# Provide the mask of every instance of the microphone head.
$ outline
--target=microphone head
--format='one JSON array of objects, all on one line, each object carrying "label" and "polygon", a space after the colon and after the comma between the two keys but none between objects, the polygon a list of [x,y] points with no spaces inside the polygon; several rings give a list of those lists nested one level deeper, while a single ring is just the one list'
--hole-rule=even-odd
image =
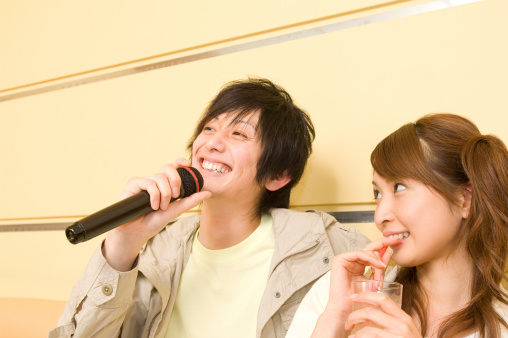
[{"label": "microphone head", "polygon": [[180,190],[180,198],[188,197],[193,194],[202,190],[203,185],[204,181],[202,176],[196,168],[192,167],[178,167],[177,170],[182,180],[182,184]]}]

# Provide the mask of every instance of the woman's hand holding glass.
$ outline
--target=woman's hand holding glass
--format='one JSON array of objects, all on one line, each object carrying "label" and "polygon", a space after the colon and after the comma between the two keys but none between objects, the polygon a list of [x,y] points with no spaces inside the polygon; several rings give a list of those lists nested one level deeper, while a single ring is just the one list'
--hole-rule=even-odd
[{"label": "woman's hand holding glass", "polygon": [[[354,332],[354,337],[422,337],[412,318],[405,312],[401,309],[402,293],[401,288],[397,294],[389,295],[383,291],[379,292],[357,292],[352,289],[352,282],[372,280],[382,282],[386,267],[387,266],[392,255],[388,252],[380,256],[380,252],[383,252],[386,247],[396,244],[399,240],[398,238],[383,238],[383,239],[373,242],[366,246],[363,251],[367,254],[358,255],[359,260],[353,262],[364,267],[369,266],[373,269],[369,280],[364,275],[358,276],[350,273],[350,275],[347,299],[350,301],[349,306],[349,313],[344,328],[347,332],[354,329],[356,324],[369,324],[367,325],[359,325],[358,331]],[[376,260],[370,260],[373,256],[377,258],[386,266],[384,267],[379,267]],[[376,288],[369,287],[368,291],[376,291]],[[346,278],[343,270],[341,278]],[[362,304],[369,306],[357,306]],[[342,297],[347,296],[342,293]],[[390,284],[399,284],[397,283],[387,283]]]},{"label": "woman's hand holding glass", "polygon": [[374,324],[374,326],[365,326],[354,334],[354,338],[369,337],[422,337],[412,318],[400,308],[400,305],[395,302],[386,294],[375,292],[367,292],[356,295],[354,294],[350,298],[353,303],[362,303],[370,305],[354,311],[348,316],[345,328],[348,331],[353,329],[356,324],[367,323]]},{"label": "woman's hand holding glass", "polygon": [[399,240],[398,238],[384,238],[369,244],[362,250],[344,253],[333,258],[331,266],[331,278],[329,299],[324,312],[320,315],[313,333],[312,337],[345,337],[346,333],[344,328],[348,317],[352,310],[352,303],[350,299],[351,293],[351,282],[358,280],[369,280],[364,275],[367,267],[371,267],[372,271],[371,278],[382,279],[386,268],[391,257],[389,251],[381,258],[379,252],[388,246],[396,244]]}]

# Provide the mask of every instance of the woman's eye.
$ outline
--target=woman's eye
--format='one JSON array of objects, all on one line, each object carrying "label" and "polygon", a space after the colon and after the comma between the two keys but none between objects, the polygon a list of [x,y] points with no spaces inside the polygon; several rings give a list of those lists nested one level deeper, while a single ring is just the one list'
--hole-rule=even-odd
[{"label": "woman's eye", "polygon": [[394,191],[397,192],[402,191],[406,189],[406,186],[402,184],[398,183],[397,182],[394,186]]},{"label": "woman's eye", "polygon": [[373,191],[374,195],[374,199],[377,200],[381,198],[382,196],[379,190],[375,190]]}]

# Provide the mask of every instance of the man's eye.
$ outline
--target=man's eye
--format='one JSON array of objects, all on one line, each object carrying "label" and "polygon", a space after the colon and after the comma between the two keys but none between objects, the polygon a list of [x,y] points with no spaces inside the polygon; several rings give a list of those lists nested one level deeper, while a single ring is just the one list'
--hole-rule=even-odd
[{"label": "man's eye", "polygon": [[236,131],[232,133],[234,134],[232,135],[238,136],[243,138],[247,138],[247,137],[244,133],[237,131]]},{"label": "man's eye", "polygon": [[406,189],[406,186],[402,184],[398,183],[397,182],[394,186],[394,191],[397,192],[402,191]]}]

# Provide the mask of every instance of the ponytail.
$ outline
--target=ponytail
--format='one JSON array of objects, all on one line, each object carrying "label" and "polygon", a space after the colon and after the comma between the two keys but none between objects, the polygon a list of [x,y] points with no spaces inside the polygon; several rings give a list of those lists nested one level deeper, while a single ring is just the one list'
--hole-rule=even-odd
[{"label": "ponytail", "polygon": [[480,135],[469,139],[463,147],[461,154],[461,160],[464,171],[469,179],[472,195],[469,214],[464,225],[467,248],[474,264],[471,299],[467,307],[447,319],[441,326],[440,332],[444,335],[456,333],[456,323],[469,323],[482,329],[480,333],[480,337],[500,337],[500,324],[508,329],[508,324],[495,310],[492,305],[493,299],[508,305],[508,296],[499,284],[506,279],[508,248],[508,152],[506,147],[500,139],[490,135],[486,136]]},{"label": "ponytail", "polygon": [[476,257],[484,255],[491,264],[489,271],[495,286],[505,279],[506,263],[508,251],[508,150],[501,140],[493,135],[474,137],[466,143],[461,154],[461,158],[464,170],[469,178],[472,190],[472,196],[470,213],[468,218],[469,224],[469,235],[467,241],[471,256]]}]

